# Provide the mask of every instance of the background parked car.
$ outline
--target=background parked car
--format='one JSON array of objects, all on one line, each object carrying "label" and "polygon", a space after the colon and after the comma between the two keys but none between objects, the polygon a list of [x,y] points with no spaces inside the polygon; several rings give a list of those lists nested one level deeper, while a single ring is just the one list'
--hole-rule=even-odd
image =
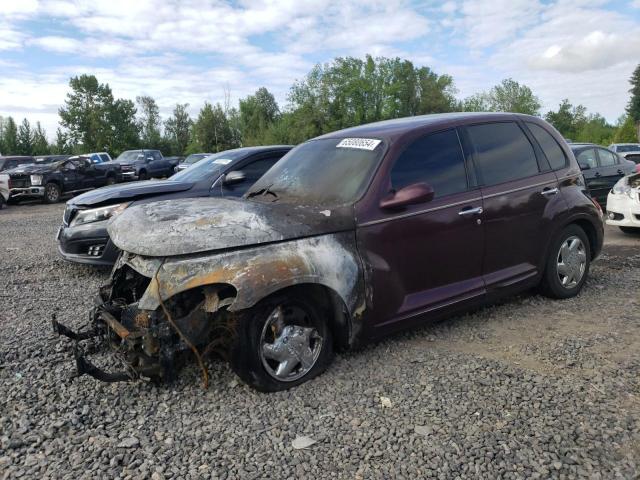
[{"label": "background parked car", "polygon": [[636,172],[640,173],[640,143],[621,143],[619,144],[613,144],[609,146],[609,149],[615,152],[628,160],[633,161],[636,165]]},{"label": "background parked car", "polygon": [[31,156],[6,156],[4,157],[0,157],[0,171],[8,170],[23,165],[29,164],[34,162],[34,158]]},{"label": "background parked car", "polygon": [[210,156],[192,167],[174,175],[169,180],[122,184],[97,190],[80,195],[68,201],[61,226],[57,236],[59,253],[67,260],[98,265],[110,265],[114,263],[119,252],[110,240],[106,228],[108,220],[132,205],[156,201],[192,197],[225,196],[239,197],[273,165],[290,150],[291,146],[269,146],[265,147],[249,147],[226,151]]},{"label": "background parked car", "polygon": [[173,174],[177,161],[169,159],[165,159],[159,150],[150,150],[143,149],[139,150],[129,150],[120,154],[113,162],[119,164],[122,171],[123,180],[145,180],[155,177],[167,177]]},{"label": "background parked car", "polygon": [[640,174],[636,173],[622,178],[617,182],[608,194],[606,224],[617,226],[625,233],[640,234]]},{"label": "background parked car", "polygon": [[191,166],[201,160],[213,154],[214,153],[195,153],[189,155],[181,162],[175,167],[175,172],[181,171]]},{"label": "background parked car", "polygon": [[583,173],[588,188],[592,195],[604,209],[606,205],[608,193],[620,178],[635,171],[635,163],[625,159],[608,149],[594,144],[584,144],[572,143],[570,146]]},{"label": "background parked car", "polygon": [[15,200],[31,198],[40,198],[46,203],[56,203],[65,195],[86,191],[97,187],[114,184],[122,177],[118,166],[111,163],[105,163],[93,164],[89,158],[84,156],[77,156],[51,163],[32,164],[21,166],[5,172],[9,177],[9,184],[10,200]]}]

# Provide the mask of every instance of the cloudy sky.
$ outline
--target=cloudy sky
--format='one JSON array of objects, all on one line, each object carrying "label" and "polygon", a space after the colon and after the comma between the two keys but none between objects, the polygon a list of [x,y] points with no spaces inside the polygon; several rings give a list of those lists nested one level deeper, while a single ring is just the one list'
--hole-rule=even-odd
[{"label": "cloudy sky", "polygon": [[235,2],[207,0],[0,0],[0,115],[41,121],[52,137],[58,121],[57,110],[64,100],[69,77],[83,73],[95,74],[101,82],[109,83],[117,97],[132,98],[145,93],[156,98],[165,117],[176,102],[188,102],[194,114],[205,100],[222,102],[226,88],[234,101],[263,85],[270,89],[284,106],[288,89],[294,80],[302,78],[314,64],[347,55],[399,56],[453,76],[461,98],[489,88],[507,76],[529,85],[543,102],[543,110],[554,108],[565,97],[615,121],[628,101],[628,78],[640,59],[640,0],[451,0],[447,1],[359,0],[240,0]]}]

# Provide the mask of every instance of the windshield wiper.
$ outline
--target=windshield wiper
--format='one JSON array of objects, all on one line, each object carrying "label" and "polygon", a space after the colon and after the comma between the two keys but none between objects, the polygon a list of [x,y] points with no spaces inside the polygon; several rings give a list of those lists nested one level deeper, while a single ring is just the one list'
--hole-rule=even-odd
[{"label": "windshield wiper", "polygon": [[279,196],[273,191],[269,189],[274,185],[272,184],[264,188],[251,192],[247,193],[247,198],[251,198],[260,195],[264,196],[265,195],[269,194],[274,196],[275,199]]}]

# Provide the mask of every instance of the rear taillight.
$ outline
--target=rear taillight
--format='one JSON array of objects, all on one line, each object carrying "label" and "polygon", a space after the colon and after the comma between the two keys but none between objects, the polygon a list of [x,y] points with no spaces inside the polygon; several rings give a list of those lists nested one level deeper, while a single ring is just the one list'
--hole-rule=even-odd
[{"label": "rear taillight", "polygon": [[591,197],[591,200],[594,205],[600,213],[602,216],[603,212],[603,211],[597,200],[595,198]]}]

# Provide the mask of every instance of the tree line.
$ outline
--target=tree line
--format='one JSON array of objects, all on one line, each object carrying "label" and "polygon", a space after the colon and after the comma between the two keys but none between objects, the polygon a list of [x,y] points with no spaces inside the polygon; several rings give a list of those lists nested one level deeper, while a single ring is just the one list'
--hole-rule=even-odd
[{"label": "tree line", "polygon": [[[403,59],[367,56],[363,59],[351,57],[336,58],[332,62],[316,66],[302,79],[293,84],[287,96],[288,105],[281,109],[272,93],[263,87],[239,101],[237,106],[231,106],[228,93],[223,104],[205,102],[195,119],[190,117],[188,103],[177,103],[169,117],[163,121],[156,100],[149,96],[138,96],[135,101],[115,98],[109,85],[100,83],[94,75],[81,75],[70,79],[68,92],[63,106],[59,109],[60,125],[51,144],[39,122],[32,126],[26,118],[18,126],[12,117],[0,118],[0,151],[4,154],[38,155],[51,153],[65,154],[107,151],[114,156],[127,149],[143,148],[158,149],[167,155],[183,155],[196,152],[216,152],[236,147],[266,144],[296,144],[327,132],[374,121],[424,114],[460,111],[504,111],[540,115],[541,102],[529,87],[509,78],[489,90],[458,101],[453,78]],[[630,99],[624,115],[613,126],[599,113],[589,113],[583,105],[572,105],[567,98],[555,109],[543,116],[569,140],[607,145],[612,142],[637,142],[640,135],[640,64],[631,77]]]}]

